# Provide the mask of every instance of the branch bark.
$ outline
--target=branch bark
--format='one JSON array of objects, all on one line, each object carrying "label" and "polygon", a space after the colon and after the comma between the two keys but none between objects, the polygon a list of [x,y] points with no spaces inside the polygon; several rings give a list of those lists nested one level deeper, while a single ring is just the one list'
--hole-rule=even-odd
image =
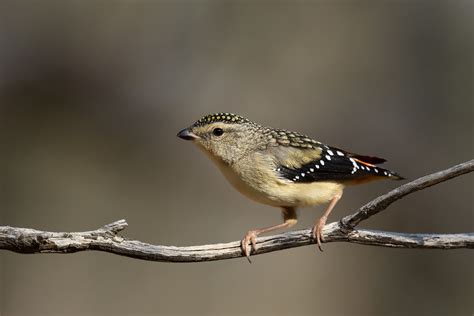
[{"label": "branch bark", "polygon": [[[242,257],[240,241],[218,244],[182,247],[155,245],[125,238],[117,234],[128,226],[125,220],[120,220],[92,231],[80,232],[49,232],[17,227],[0,226],[0,250],[8,250],[19,253],[72,253],[80,251],[93,250],[107,252],[139,259],[155,261],[176,262],[188,262],[211,261]],[[474,248],[474,233],[442,234],[413,234],[361,229],[355,229],[359,223],[387,208],[393,202],[407,195],[467,173],[474,171],[474,159],[445,170],[423,177],[401,186],[377,198],[363,206],[351,215],[345,217],[338,221],[326,225],[323,232],[326,242],[346,242],[377,246],[400,248],[443,249]],[[251,253],[254,255],[313,244],[310,228],[276,235],[257,238],[257,251]]]}]

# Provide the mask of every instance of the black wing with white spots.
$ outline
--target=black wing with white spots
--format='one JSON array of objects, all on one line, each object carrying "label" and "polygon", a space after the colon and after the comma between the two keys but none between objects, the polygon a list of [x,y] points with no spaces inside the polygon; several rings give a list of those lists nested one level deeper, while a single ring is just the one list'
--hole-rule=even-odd
[{"label": "black wing with white spots", "polygon": [[282,177],[297,183],[307,183],[319,181],[343,181],[356,180],[371,177],[386,177],[394,179],[403,179],[394,172],[375,166],[374,164],[386,161],[380,158],[353,154],[334,148],[322,145],[320,157],[304,164],[298,168],[294,168],[283,165],[277,167],[277,171]]}]

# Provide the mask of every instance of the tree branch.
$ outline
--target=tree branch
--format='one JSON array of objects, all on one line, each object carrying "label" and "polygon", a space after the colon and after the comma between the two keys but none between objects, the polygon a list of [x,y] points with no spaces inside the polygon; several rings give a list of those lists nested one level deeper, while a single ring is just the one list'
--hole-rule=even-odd
[{"label": "tree branch", "polygon": [[[128,226],[125,220],[120,220],[95,230],[83,232],[49,232],[23,228],[0,226],[0,249],[21,253],[70,253],[88,250],[102,251],[144,260],[174,262],[193,262],[219,260],[241,257],[240,241],[219,244],[183,247],[153,245],[121,237],[118,233]],[[374,215],[387,208],[393,202],[409,194],[473,171],[474,167],[474,159],[448,169],[423,177],[401,186],[375,199],[362,207],[353,214],[345,217],[338,222],[334,222],[325,226],[324,231],[325,242],[348,242],[368,245],[399,248],[443,249],[474,248],[474,233],[444,234],[412,234],[359,229],[354,229],[360,222]],[[308,245],[314,243],[310,229],[257,238],[258,250],[251,254],[259,254]]]}]

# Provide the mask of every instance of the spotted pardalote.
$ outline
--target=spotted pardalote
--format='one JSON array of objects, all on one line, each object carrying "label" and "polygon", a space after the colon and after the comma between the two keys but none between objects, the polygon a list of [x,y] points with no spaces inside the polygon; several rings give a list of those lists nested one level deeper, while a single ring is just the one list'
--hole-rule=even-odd
[{"label": "spotted pardalote", "polygon": [[359,155],[334,147],[329,146],[298,133],[285,130],[261,126],[243,117],[229,113],[218,113],[205,116],[189,127],[180,131],[177,136],[183,139],[193,141],[216,165],[231,184],[242,194],[255,201],[282,209],[283,223],[276,225],[249,231],[242,240],[242,252],[248,257],[251,251],[250,244],[256,250],[256,236],[262,233],[295,225],[297,221],[296,208],[329,203],[327,209],[314,226],[313,235],[321,250],[322,230],[330,213],[342,195],[343,190],[347,185],[363,183],[379,179],[402,179],[397,173],[376,166],[386,161],[378,157]]}]

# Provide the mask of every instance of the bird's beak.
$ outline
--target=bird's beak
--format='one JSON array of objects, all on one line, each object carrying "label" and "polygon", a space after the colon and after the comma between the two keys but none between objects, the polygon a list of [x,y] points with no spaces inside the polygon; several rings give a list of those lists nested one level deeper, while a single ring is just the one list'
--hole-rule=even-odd
[{"label": "bird's beak", "polygon": [[182,130],[177,134],[178,137],[183,139],[186,140],[194,140],[200,137],[193,133],[187,128]]}]

